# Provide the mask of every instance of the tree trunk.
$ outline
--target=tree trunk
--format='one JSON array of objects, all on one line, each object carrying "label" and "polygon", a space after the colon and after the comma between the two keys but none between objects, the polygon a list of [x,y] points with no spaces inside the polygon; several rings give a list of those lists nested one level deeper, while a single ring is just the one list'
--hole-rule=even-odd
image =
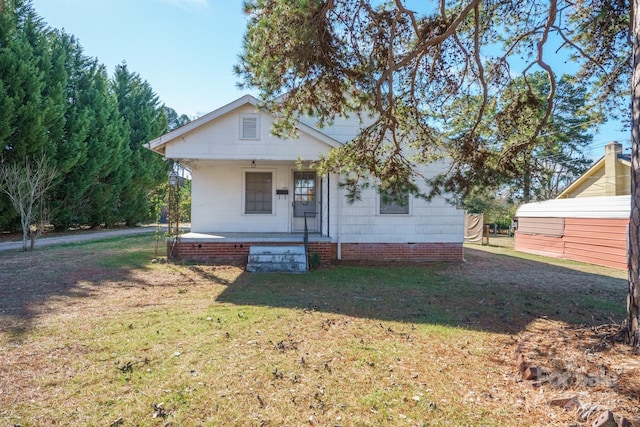
[{"label": "tree trunk", "polygon": [[22,249],[23,252],[26,252],[28,249],[28,229],[23,228]]},{"label": "tree trunk", "polygon": [[[640,16],[636,13],[632,13],[633,61],[632,90],[632,144],[631,167],[631,205],[628,238],[628,271],[629,291],[627,301],[626,337],[636,353],[640,353],[640,154],[639,150],[640,146]],[[633,0],[632,11],[638,11],[640,6],[640,0]]]},{"label": "tree trunk", "polygon": [[31,222],[31,215],[30,210],[26,211],[24,207],[20,207],[19,210],[21,218],[21,223],[23,235],[22,243],[22,251],[26,252],[28,249],[29,227],[29,223]]}]

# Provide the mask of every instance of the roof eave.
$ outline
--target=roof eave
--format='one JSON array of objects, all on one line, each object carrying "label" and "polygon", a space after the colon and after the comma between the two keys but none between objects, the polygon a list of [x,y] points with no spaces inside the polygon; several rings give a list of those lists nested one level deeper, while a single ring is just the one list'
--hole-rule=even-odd
[{"label": "roof eave", "polygon": [[151,141],[146,144],[147,148],[162,154],[159,149],[168,143],[217,118],[244,105],[249,104],[256,106],[258,105],[258,100],[251,95],[246,95],[192,121],[187,124],[161,136]]},{"label": "roof eave", "polygon": [[[164,156],[166,152],[165,148],[167,144],[200,127],[244,105],[250,104],[258,108],[259,100],[251,95],[246,95],[230,103],[196,119],[189,123],[181,127],[163,135],[145,144],[146,148],[156,152]],[[308,134],[334,148],[342,145],[339,141],[308,125],[296,120],[295,124],[298,130]]]},{"label": "roof eave", "polygon": [[597,169],[604,165],[604,157],[603,157],[597,161],[584,173],[577,179],[562,191],[556,198],[557,199],[566,198],[568,194],[569,194],[576,188],[586,181]]}]

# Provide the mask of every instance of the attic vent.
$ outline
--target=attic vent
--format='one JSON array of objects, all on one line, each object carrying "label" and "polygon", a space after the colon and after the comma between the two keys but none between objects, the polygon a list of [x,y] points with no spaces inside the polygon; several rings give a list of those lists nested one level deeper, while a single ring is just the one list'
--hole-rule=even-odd
[{"label": "attic vent", "polygon": [[259,117],[256,113],[251,115],[242,115],[240,125],[240,139],[259,139]]}]

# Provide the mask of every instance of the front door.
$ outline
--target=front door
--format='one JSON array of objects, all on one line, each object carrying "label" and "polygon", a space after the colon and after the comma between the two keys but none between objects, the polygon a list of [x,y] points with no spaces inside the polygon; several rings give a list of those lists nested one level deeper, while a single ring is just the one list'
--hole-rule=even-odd
[{"label": "front door", "polygon": [[317,191],[317,177],[315,172],[311,171],[294,171],[293,176],[294,189],[293,208],[293,223],[292,227],[294,232],[303,232],[305,227],[305,219],[306,217],[307,228],[309,232],[319,232],[320,208]]}]

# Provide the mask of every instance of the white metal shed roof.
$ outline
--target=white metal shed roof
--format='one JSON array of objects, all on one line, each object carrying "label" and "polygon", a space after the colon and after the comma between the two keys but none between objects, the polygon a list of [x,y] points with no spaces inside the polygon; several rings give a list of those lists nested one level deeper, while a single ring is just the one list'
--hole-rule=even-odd
[{"label": "white metal shed roof", "polygon": [[516,217],[553,217],[576,218],[628,218],[630,213],[630,195],[622,196],[583,197],[567,199],[556,199],[525,204],[519,207],[516,212]]}]

